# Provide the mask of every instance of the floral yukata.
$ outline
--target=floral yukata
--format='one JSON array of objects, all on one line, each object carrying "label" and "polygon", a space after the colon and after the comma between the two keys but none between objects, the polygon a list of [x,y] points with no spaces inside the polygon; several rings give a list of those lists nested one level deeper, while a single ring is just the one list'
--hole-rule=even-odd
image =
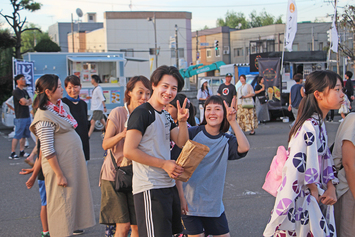
[{"label": "floral yukata", "polygon": [[333,160],[327,144],[327,136],[324,122],[320,125],[316,116],[308,119],[291,139],[288,149],[288,158],[283,168],[282,175],[283,179],[278,191],[270,220],[264,232],[263,236],[286,237],[292,236],[305,237],[329,237],[336,236],[335,224],[333,206],[331,205],[318,204],[315,198],[311,195],[309,190],[306,185],[314,183],[318,188],[319,195],[322,195],[327,186],[329,180],[337,181],[333,171]]}]

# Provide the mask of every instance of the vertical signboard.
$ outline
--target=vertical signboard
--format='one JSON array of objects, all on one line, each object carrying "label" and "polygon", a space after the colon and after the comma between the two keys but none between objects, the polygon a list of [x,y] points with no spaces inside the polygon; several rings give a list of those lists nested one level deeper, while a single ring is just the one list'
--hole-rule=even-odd
[{"label": "vertical signboard", "polygon": [[268,100],[269,109],[272,110],[276,110],[281,109],[281,88],[280,67],[280,58],[258,58],[259,75],[264,78],[265,90],[265,94]]},{"label": "vertical signboard", "polygon": [[25,76],[27,87],[27,92],[33,95],[35,90],[34,71],[34,64],[33,62],[21,61],[14,60],[14,77],[19,74],[23,74]]}]

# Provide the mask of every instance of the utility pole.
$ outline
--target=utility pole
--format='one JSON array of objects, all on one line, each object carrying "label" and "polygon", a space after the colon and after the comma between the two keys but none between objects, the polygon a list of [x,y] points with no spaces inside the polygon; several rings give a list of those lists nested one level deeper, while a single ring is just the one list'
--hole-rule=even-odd
[{"label": "utility pole", "polygon": [[[197,57],[200,57],[198,49],[199,44],[198,35],[198,31],[196,31],[196,65],[199,63],[197,63],[199,58]],[[196,87],[198,90],[198,74],[196,74]]]},{"label": "utility pole", "polygon": [[176,66],[179,70],[179,62],[178,47],[178,36],[177,31],[178,33],[178,27],[176,23],[175,25],[175,46],[176,62]]},{"label": "utility pole", "polygon": [[72,40],[72,52],[74,52],[74,31],[73,18],[73,14],[71,14],[71,26]]},{"label": "utility pole", "polygon": [[[339,64],[340,56],[339,51],[338,49],[336,54],[337,68],[337,74],[340,74],[340,69]],[[336,30],[338,33],[337,18],[337,0],[334,0],[335,10],[335,24]]]},{"label": "utility pole", "polygon": [[157,47],[157,43],[156,28],[156,15],[154,11],[153,22],[154,27],[155,41],[155,58],[156,68],[158,68],[158,62]]}]

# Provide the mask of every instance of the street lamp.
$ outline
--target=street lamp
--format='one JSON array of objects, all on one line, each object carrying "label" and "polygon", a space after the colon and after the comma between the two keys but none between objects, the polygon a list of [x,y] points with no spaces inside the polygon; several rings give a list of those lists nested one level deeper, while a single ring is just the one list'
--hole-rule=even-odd
[{"label": "street lamp", "polygon": [[156,17],[155,12],[152,19],[152,17],[148,17],[147,19],[148,21],[152,21],[154,28],[155,45],[155,58],[156,68],[158,68],[158,61],[157,48],[157,44],[156,29]]}]

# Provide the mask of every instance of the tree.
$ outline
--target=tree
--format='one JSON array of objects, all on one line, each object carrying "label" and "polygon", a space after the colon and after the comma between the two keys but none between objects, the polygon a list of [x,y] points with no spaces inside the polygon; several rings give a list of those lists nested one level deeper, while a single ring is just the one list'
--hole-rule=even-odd
[{"label": "tree", "polygon": [[[343,14],[339,17],[340,19],[339,23],[342,28],[349,29],[353,34],[353,46],[355,42],[355,7],[350,5],[351,6],[347,5],[349,6],[346,6]],[[354,45],[352,50],[349,46],[349,43],[347,46],[347,40],[343,41],[345,42],[339,42],[338,46],[341,52],[347,56],[351,58],[351,60],[355,61],[355,49]]]},{"label": "tree", "polygon": [[[35,51],[34,48],[38,42],[39,42],[43,39],[50,39],[50,38],[47,32],[31,31],[25,31],[22,35],[22,44],[21,51],[22,53],[27,52],[33,52]],[[32,23],[29,24],[25,27],[28,28],[41,28]]]},{"label": "tree", "polygon": [[54,42],[50,39],[48,38],[44,38],[34,47],[35,51],[40,52],[57,52],[61,51],[61,48]]},{"label": "tree", "polygon": [[222,26],[227,26],[231,28],[235,28],[238,27],[238,29],[244,29],[248,28],[248,23],[244,15],[245,14],[241,12],[237,13],[233,11],[227,11],[226,16],[225,14],[225,19],[219,18],[218,18],[216,23],[217,25],[217,27]]},{"label": "tree", "polygon": [[281,16],[279,16],[276,20],[275,17],[272,15],[267,13],[264,8],[264,10],[258,15],[257,15],[256,11],[251,12],[249,16],[250,18],[250,27],[258,27],[275,24],[281,24],[282,22]]},{"label": "tree", "polygon": [[269,14],[264,10],[258,15],[256,11],[254,9],[254,11],[250,13],[249,18],[250,16],[249,22],[245,17],[244,13],[241,12],[237,13],[233,11],[227,11],[226,16],[225,14],[225,19],[219,18],[218,17],[217,22],[216,21],[217,26],[227,26],[231,28],[244,29],[269,25],[274,24],[281,24],[282,22],[282,15],[277,18],[276,19],[273,15]]},{"label": "tree", "polygon": [[12,86],[12,63],[11,65],[12,59],[13,47],[14,47],[16,43],[15,39],[11,36],[8,30],[1,30],[0,28],[0,104],[6,100],[11,96]]},{"label": "tree", "polygon": [[21,36],[23,32],[32,30],[36,30],[40,31],[40,29],[36,28],[24,28],[26,21],[26,17],[22,20],[19,12],[22,10],[27,10],[33,12],[40,9],[41,5],[40,3],[34,2],[34,0],[10,0],[11,4],[12,4],[13,10],[12,16],[8,15],[4,15],[1,11],[0,15],[4,17],[7,22],[12,28],[14,32],[16,41],[14,56],[16,58],[20,59],[25,52],[21,52],[21,45],[22,41]]}]

